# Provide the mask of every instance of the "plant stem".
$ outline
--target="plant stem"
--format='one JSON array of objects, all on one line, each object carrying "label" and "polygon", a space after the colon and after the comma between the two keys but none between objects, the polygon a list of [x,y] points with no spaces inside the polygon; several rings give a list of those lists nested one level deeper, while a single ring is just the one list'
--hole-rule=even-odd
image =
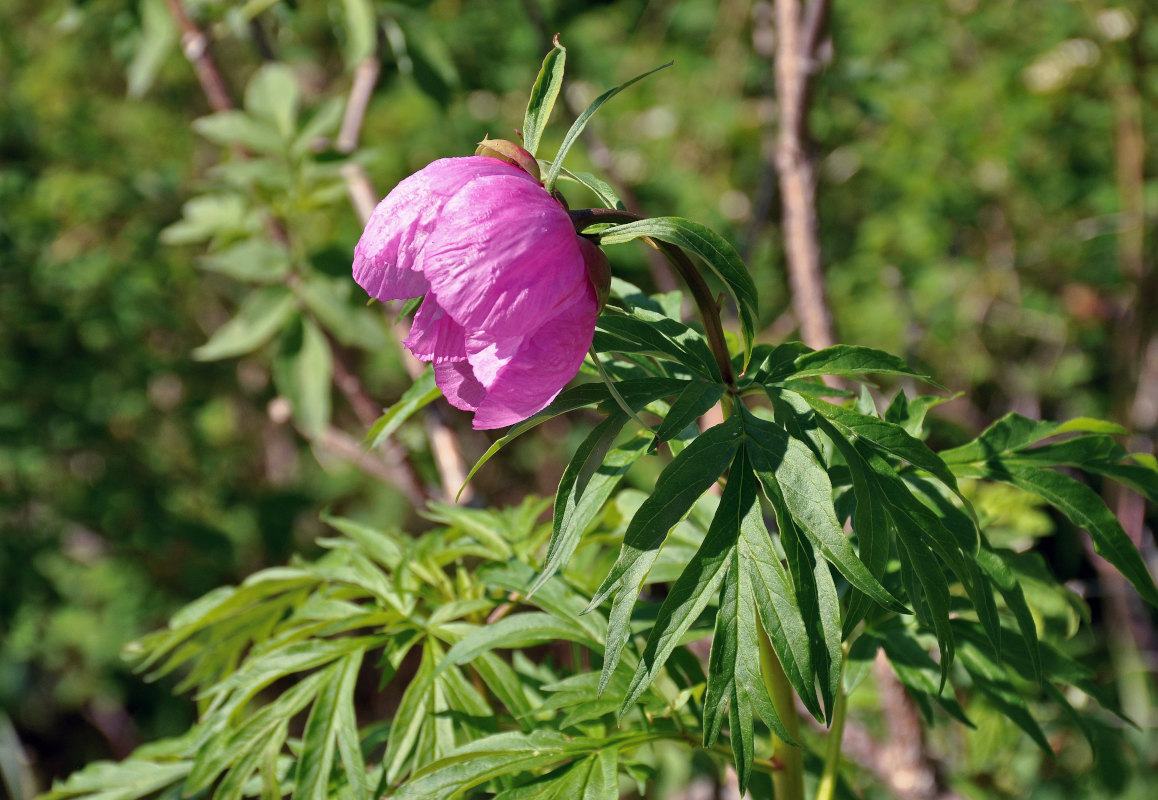
[{"label": "plant stem", "polygon": [[[646,242],[659,250],[680,275],[687,285],[697,306],[704,324],[705,332],[709,345],[720,371],[723,382],[731,390],[735,389],[735,377],[730,353],[727,346],[720,315],[720,307],[710,288],[687,254],[680,247],[649,237],[643,237]],[[592,225],[602,223],[628,223],[645,219],[629,212],[612,209],[593,208],[569,211],[575,230],[579,232]]]},{"label": "plant stem", "polygon": [[818,785],[815,800],[831,800],[835,795],[837,777],[842,755],[842,741],[847,708],[847,696],[842,682],[839,686],[835,699],[832,720],[827,739],[824,769]]},{"label": "plant stem", "polygon": [[803,750],[801,744],[799,717],[796,709],[794,691],[784,672],[779,660],[763,627],[758,625],[762,675],[776,711],[788,733],[798,744],[792,745],[771,733],[773,760],[780,764],[782,768],[773,773],[774,797],[778,800],[804,800],[803,769]]}]

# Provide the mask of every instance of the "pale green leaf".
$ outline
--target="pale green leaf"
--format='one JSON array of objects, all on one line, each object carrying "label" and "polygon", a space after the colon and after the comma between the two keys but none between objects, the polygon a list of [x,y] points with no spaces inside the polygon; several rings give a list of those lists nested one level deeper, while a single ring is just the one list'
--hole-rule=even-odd
[{"label": "pale green leaf", "polygon": [[289,321],[295,310],[296,300],[287,288],[278,286],[256,290],[247,297],[240,307],[236,316],[216,331],[206,343],[193,351],[193,357],[200,361],[212,361],[248,354],[268,342]]}]

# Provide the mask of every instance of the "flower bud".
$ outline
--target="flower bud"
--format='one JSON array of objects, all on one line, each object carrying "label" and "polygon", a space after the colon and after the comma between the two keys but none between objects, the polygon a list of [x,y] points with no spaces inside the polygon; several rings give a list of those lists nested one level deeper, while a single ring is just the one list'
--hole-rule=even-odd
[{"label": "flower bud", "polygon": [[519,145],[507,140],[486,138],[479,143],[474,155],[495,158],[518,167],[522,169],[538,181],[542,178],[538,163],[532,154]]},{"label": "flower bud", "polygon": [[604,307],[610,295],[611,273],[609,262],[604,253],[595,244],[580,236],[580,249],[582,253],[589,280],[595,290],[599,311]]}]

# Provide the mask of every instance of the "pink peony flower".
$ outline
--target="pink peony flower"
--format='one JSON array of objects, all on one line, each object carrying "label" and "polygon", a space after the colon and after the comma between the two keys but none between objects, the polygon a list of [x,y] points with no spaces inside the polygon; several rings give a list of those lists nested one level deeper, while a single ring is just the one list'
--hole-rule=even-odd
[{"label": "pink peony flower", "polygon": [[587,269],[607,268],[605,259],[597,247],[576,234],[566,210],[526,171],[496,158],[474,156],[438,160],[401,182],[376,208],[355,250],[353,277],[372,296],[383,301],[425,296],[404,345],[419,359],[433,363],[437,384],[452,406],[475,412],[473,427],[479,430],[516,424],[546,407],[577,372],[592,341],[599,303]]}]

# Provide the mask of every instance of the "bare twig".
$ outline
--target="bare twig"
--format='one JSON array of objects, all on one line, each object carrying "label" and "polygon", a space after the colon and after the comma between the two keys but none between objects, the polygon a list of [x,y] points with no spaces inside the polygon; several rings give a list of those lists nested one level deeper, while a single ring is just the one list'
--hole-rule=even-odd
[{"label": "bare twig", "polygon": [[816,164],[809,149],[808,115],[812,78],[815,71],[815,49],[827,12],[827,0],[813,0],[802,24],[799,0],[775,0],[775,15],[778,40],[774,62],[776,93],[779,105],[779,131],[774,159],[779,178],[786,256],[794,307],[801,324],[802,339],[808,346],[819,349],[835,344],[831,316],[825,298],[821,268],[816,207]]},{"label": "bare twig", "polygon": [[224,81],[209,52],[209,40],[205,33],[194,23],[185,10],[181,0],[165,0],[167,7],[182,33],[182,48],[185,56],[192,65],[212,109],[219,112],[231,109],[233,105]]}]

